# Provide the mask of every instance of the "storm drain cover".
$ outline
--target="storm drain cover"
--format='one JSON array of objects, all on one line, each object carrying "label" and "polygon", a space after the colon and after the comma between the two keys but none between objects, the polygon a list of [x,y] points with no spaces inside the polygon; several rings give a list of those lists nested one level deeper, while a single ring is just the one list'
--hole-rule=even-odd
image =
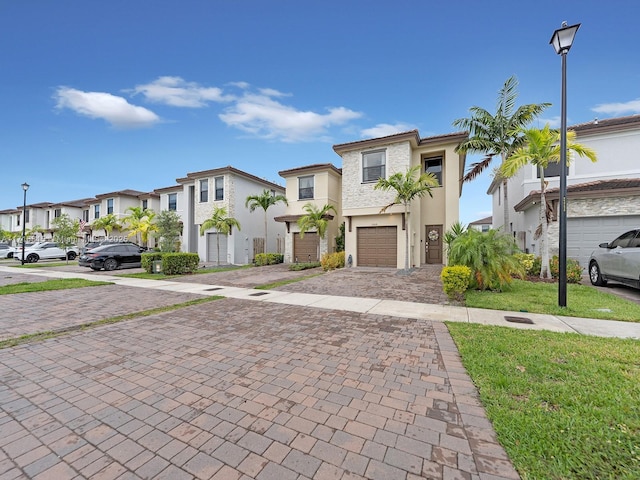
[{"label": "storm drain cover", "polygon": [[507,322],[525,324],[534,324],[534,323],[531,319],[524,317],[508,316],[504,317]]},{"label": "storm drain cover", "polygon": [[256,292],[258,293],[253,293],[248,296],[259,296],[266,295],[270,292]]}]

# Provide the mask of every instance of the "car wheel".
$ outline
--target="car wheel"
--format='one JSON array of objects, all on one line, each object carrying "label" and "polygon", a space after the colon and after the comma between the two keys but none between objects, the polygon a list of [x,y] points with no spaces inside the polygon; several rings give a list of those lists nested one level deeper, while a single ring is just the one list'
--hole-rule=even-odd
[{"label": "car wheel", "polygon": [[110,258],[104,261],[104,269],[107,271],[111,271],[115,270],[118,266],[117,260]]},{"label": "car wheel", "polygon": [[75,252],[71,251],[69,253],[68,251],[67,258],[69,260],[74,260],[76,257],[77,256]]},{"label": "car wheel", "polygon": [[596,261],[592,261],[589,267],[589,275],[591,283],[596,286],[606,286],[607,281],[603,279],[599,266]]},{"label": "car wheel", "polygon": [[7,258],[13,258],[13,252],[9,252],[7,256]]},{"label": "car wheel", "polygon": [[39,258],[40,257],[36,254],[32,253],[33,254],[29,254],[26,258],[26,261],[29,263],[34,263],[38,262]]}]

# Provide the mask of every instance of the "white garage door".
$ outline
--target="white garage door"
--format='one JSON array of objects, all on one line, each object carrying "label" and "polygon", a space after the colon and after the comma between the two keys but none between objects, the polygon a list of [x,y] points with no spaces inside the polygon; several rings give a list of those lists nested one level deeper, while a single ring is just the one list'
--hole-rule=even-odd
[{"label": "white garage door", "polygon": [[640,226],[640,215],[616,216],[573,218],[567,218],[567,257],[577,259],[586,270],[589,257],[593,250],[597,249],[599,244],[605,242],[609,242],[613,240],[622,233]]},{"label": "white garage door", "polygon": [[[223,234],[211,233],[207,233],[207,262],[213,262],[223,264],[229,263],[227,256],[227,244],[228,236]],[[218,234],[219,236],[219,263],[218,260]]]}]

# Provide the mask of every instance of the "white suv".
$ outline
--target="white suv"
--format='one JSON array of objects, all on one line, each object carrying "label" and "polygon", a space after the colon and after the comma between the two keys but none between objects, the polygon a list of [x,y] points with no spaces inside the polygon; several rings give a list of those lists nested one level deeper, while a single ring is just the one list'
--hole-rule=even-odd
[{"label": "white suv", "polygon": [[[74,246],[67,248],[67,252],[62,248],[60,248],[58,244],[54,242],[38,242],[30,246],[25,248],[24,255],[25,262],[32,263],[38,262],[41,259],[57,259],[66,260],[64,259],[74,260],[78,254],[78,248]],[[18,248],[12,257],[16,260],[21,261],[22,257],[22,249]]]}]

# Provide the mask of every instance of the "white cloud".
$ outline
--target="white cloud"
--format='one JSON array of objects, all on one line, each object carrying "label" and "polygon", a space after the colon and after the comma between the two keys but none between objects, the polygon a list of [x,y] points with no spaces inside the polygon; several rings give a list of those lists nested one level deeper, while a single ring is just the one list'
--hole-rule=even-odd
[{"label": "white cloud", "polygon": [[210,102],[228,102],[234,98],[230,96],[224,95],[222,89],[215,87],[203,87],[195,82],[188,82],[180,77],[168,76],[163,76],[150,83],[142,85],[138,85],[132,90],[134,94],[143,94],[146,99],[151,102],[164,104],[176,107],[198,108],[205,107]]},{"label": "white cloud", "polygon": [[561,127],[561,117],[559,116],[553,116],[555,117],[547,118],[538,118],[535,122],[535,127],[538,128],[542,129],[546,124],[549,124],[550,128],[556,129]]},{"label": "white cloud", "polygon": [[362,130],[361,133],[362,138],[377,138],[404,132],[412,130],[416,128],[416,127],[406,124],[400,123],[394,124],[390,124],[382,123],[370,128]]},{"label": "white cloud", "polygon": [[622,103],[618,103],[600,104],[593,108],[592,107],[592,111],[599,113],[607,114],[616,116],[629,113],[631,114],[640,113],[640,98],[637,99]]},{"label": "white cloud", "polygon": [[354,119],[359,118],[362,114],[343,107],[330,108],[327,113],[322,114],[311,111],[302,111],[276,101],[272,97],[281,97],[285,95],[275,90],[269,89],[261,89],[258,94],[246,92],[229,107],[218,117],[226,124],[257,136],[269,139],[279,139],[286,142],[311,141],[326,138],[328,128],[337,125],[342,125]]},{"label": "white cloud", "polygon": [[129,104],[126,99],[103,92],[86,92],[67,87],[59,87],[54,96],[57,101],[56,107],[60,109],[67,108],[81,115],[95,119],[103,119],[115,127],[120,128],[138,128],[151,126],[159,122],[160,118],[153,112],[145,108]]}]

